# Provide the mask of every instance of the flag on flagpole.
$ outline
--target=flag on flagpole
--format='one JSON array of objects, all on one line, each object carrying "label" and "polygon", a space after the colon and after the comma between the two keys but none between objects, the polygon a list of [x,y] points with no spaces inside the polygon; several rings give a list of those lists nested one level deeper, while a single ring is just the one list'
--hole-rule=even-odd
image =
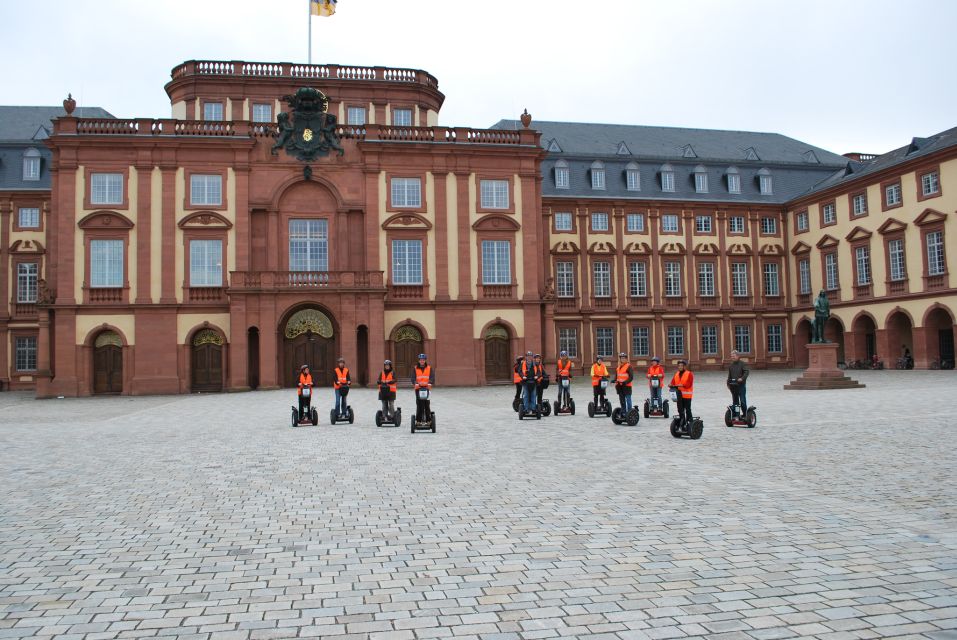
[{"label": "flag on flagpole", "polygon": [[337,0],[310,0],[310,11],[311,15],[321,16],[325,17],[332,16],[335,12]]}]

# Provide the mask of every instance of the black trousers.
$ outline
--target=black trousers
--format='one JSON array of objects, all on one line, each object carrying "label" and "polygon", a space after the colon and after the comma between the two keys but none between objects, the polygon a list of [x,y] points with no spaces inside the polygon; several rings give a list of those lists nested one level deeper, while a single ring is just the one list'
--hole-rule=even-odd
[{"label": "black trousers", "polygon": [[692,399],[682,397],[680,391],[677,395],[677,401],[678,417],[690,424],[693,419],[691,408]]},{"label": "black trousers", "polygon": [[305,397],[300,394],[298,398],[299,412],[300,421],[304,414],[304,410],[310,406],[310,398]]},{"label": "black trousers", "polygon": [[515,395],[514,399],[518,400],[519,399],[521,398],[522,392],[522,386],[523,386],[521,382],[517,382],[519,383],[515,383]]}]

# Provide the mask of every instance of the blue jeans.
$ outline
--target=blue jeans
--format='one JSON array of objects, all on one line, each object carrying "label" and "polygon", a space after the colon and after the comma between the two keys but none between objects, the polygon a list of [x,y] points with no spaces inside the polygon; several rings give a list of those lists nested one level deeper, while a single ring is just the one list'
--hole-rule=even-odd
[{"label": "blue jeans", "polygon": [[523,382],[523,409],[527,412],[534,412],[537,408],[537,385],[534,380]]},{"label": "blue jeans", "polygon": [[341,393],[341,389],[335,389],[335,410],[337,414],[342,414],[344,411],[346,406],[346,402],[344,398]]},{"label": "blue jeans", "polygon": [[619,394],[622,410],[626,413],[630,411],[632,407],[632,395],[631,390],[629,387],[627,390]]}]

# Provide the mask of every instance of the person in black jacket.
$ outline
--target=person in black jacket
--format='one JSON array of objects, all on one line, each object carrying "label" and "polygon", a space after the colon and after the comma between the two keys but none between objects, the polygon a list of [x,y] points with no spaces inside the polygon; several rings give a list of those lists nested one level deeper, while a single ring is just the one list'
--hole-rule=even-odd
[{"label": "person in black jacket", "polygon": [[732,395],[732,406],[741,406],[741,416],[747,414],[746,386],[749,370],[746,363],[740,360],[738,352],[734,349],[731,353],[731,362],[728,369],[727,385]]}]

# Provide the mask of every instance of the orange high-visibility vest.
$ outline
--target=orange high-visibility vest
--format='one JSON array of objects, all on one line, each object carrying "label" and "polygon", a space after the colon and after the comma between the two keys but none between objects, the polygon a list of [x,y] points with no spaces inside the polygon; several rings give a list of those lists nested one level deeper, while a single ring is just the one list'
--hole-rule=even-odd
[{"label": "orange high-visibility vest", "polygon": [[557,364],[557,371],[558,377],[571,378],[571,373],[572,363],[570,359],[566,359],[563,361],[559,360]]},{"label": "orange high-visibility vest", "polygon": [[628,380],[629,371],[631,367],[630,363],[626,362],[618,365],[616,370],[617,374],[616,380],[618,384],[625,386],[630,387],[632,386],[632,382]]},{"label": "orange high-visibility vest", "polygon": [[334,370],[336,377],[334,381],[334,388],[337,389],[348,383],[349,371],[348,367],[341,369],[337,367]]},{"label": "orange high-visibility vest", "polygon": [[426,387],[430,384],[431,370],[431,365],[426,365],[423,369],[416,365],[415,368],[415,388]]},{"label": "orange high-visibility vest", "polygon": [[380,382],[383,384],[387,384],[391,392],[396,392],[397,386],[395,380],[394,371],[390,371],[386,372],[384,370],[380,375]]},{"label": "orange high-visibility vest", "polygon": [[299,377],[298,390],[298,395],[301,396],[302,394],[302,388],[305,386],[312,386],[313,382],[310,374],[301,373]]},{"label": "orange high-visibility vest", "polygon": [[591,368],[592,386],[598,386],[601,379],[608,377],[608,372],[606,366],[603,364],[599,365],[594,363]]},{"label": "orange high-visibility vest", "polygon": [[648,369],[646,375],[647,378],[664,378],[664,368],[660,365],[651,365]]},{"label": "orange high-visibility vest", "polygon": [[692,371],[686,370],[683,372],[678,371],[674,375],[671,382],[671,386],[676,386],[681,394],[682,397],[686,399],[691,399],[693,396],[693,385],[694,377]]},{"label": "orange high-visibility vest", "polygon": [[516,369],[518,369],[518,365],[516,365],[513,369],[513,383],[518,384],[522,382],[522,377],[521,373]]}]

